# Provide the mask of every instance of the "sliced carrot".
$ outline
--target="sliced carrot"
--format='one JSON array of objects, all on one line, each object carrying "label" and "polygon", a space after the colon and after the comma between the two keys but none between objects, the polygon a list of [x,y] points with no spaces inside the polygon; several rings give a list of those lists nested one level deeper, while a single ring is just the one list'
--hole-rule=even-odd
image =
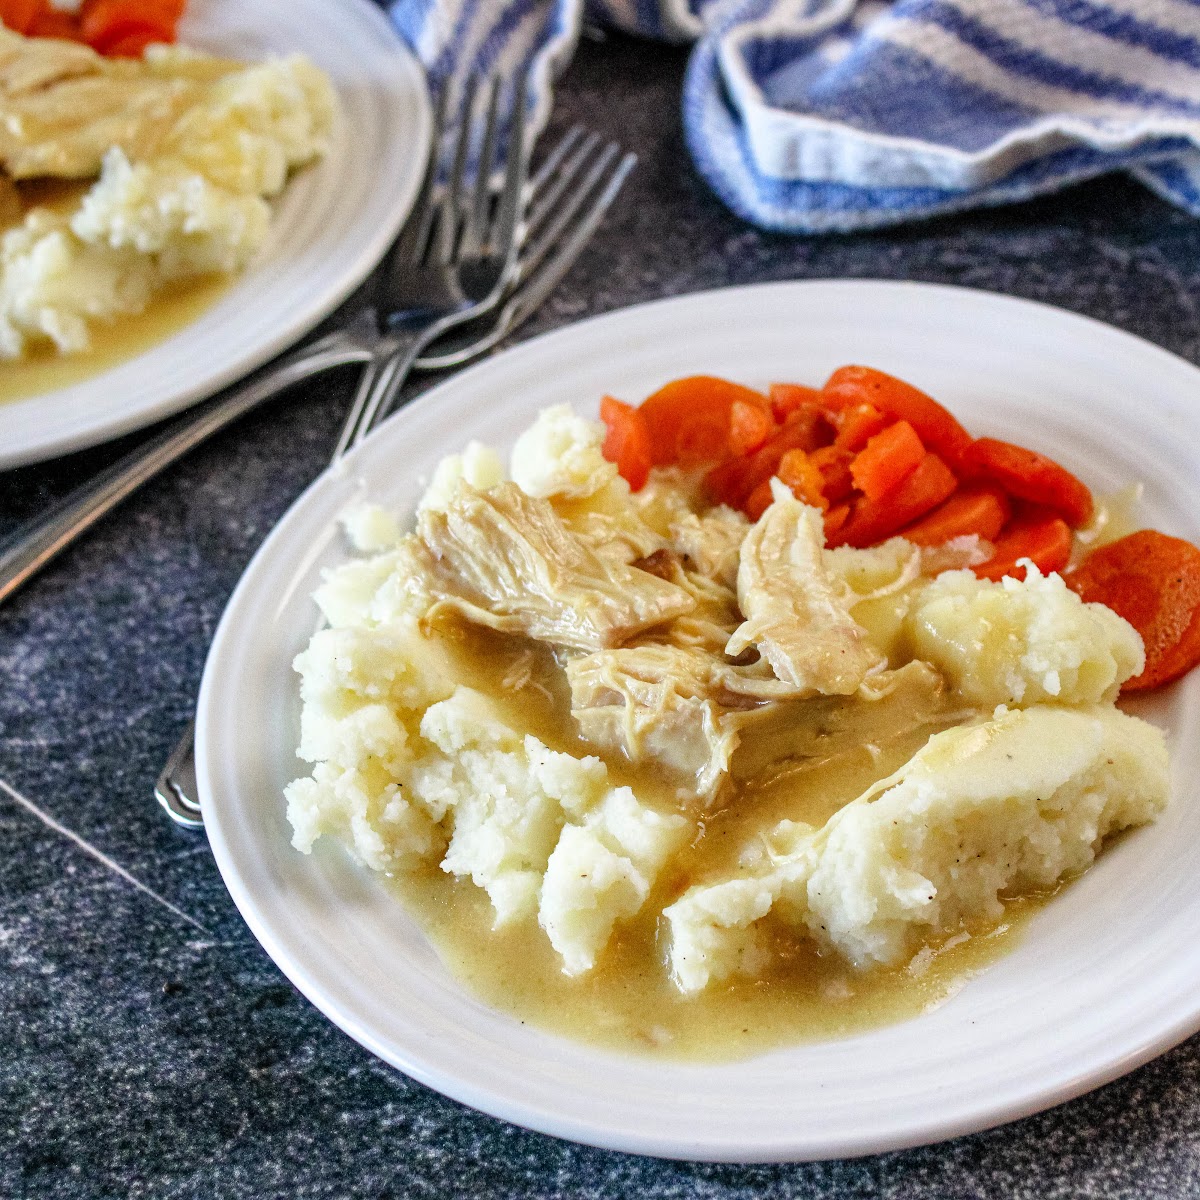
[{"label": "sliced carrot", "polygon": [[777,421],[782,422],[788,414],[806,405],[816,407],[820,407],[821,395],[820,390],[799,384],[781,383],[774,383],[769,386],[768,396],[771,408]]},{"label": "sliced carrot", "polygon": [[617,465],[619,473],[636,493],[645,485],[652,464],[649,431],[639,409],[608,396],[601,400],[600,416],[608,430],[602,449],[604,457]]},{"label": "sliced carrot", "polygon": [[925,449],[918,435],[908,422],[902,420],[894,423],[868,440],[865,447],[857,454],[850,466],[851,476],[856,487],[871,499],[880,499],[893,491],[918,467],[925,455]]},{"label": "sliced carrot", "polygon": [[1078,568],[1065,576],[1066,582],[1085,601],[1103,603],[1132,624],[1141,636],[1147,653],[1144,672],[1122,685],[1124,690],[1144,690],[1172,681],[1200,662],[1200,549],[1188,542],[1150,530],[1137,532],[1089,553]]},{"label": "sliced carrot", "polygon": [[917,522],[900,531],[900,535],[916,544],[924,546],[938,546],[956,537],[976,535],[994,543],[1011,515],[1011,506],[1004,492],[997,487],[977,486],[959,490],[939,507]]},{"label": "sliced carrot", "polygon": [[74,41],[82,41],[82,35],[78,21],[73,14],[45,7],[38,15],[28,32],[28,36]]},{"label": "sliced carrot", "polygon": [[850,515],[850,504],[842,503],[831,508],[825,513],[824,522],[825,535],[827,544],[833,544],[833,540],[845,525]]},{"label": "sliced carrot", "polygon": [[773,493],[768,479],[757,486],[744,503],[743,510],[749,519],[756,522],[763,514],[773,501]]},{"label": "sliced carrot", "polygon": [[139,32],[131,32],[113,42],[107,44],[103,53],[108,57],[141,58],[147,46],[157,43],[161,43],[167,40],[156,30],[143,29]]},{"label": "sliced carrot", "polygon": [[727,456],[731,407],[736,400],[768,407],[768,400],[760,393],[727,380],[711,376],[692,376],[670,382],[645,400],[640,407],[650,435],[654,464],[693,467],[709,462],[719,461]]},{"label": "sliced carrot", "polygon": [[0,0],[0,19],[7,28],[20,34],[29,34],[43,7],[43,0]]},{"label": "sliced carrot", "polygon": [[84,41],[103,54],[110,54],[119,43],[127,50],[139,39],[145,42],[174,42],[176,25],[181,14],[176,5],[162,0],[86,0],[80,11],[80,28]]},{"label": "sliced carrot", "polygon": [[747,455],[759,449],[777,428],[771,410],[757,403],[747,403],[742,400],[735,400],[731,406],[729,420],[729,450],[735,456]]},{"label": "sliced carrot", "polygon": [[784,453],[791,449],[815,450],[823,444],[830,432],[819,409],[801,408],[790,414],[781,428],[753,455],[731,459],[710,470],[705,477],[706,490],[713,502],[726,504],[741,509],[749,495],[776,472]]},{"label": "sliced carrot", "polygon": [[1071,531],[1064,520],[1052,513],[1034,511],[1013,520],[996,542],[993,557],[986,562],[972,568],[978,577],[995,581],[1007,576],[1024,579],[1026,567],[1017,565],[1019,559],[1031,559],[1043,574],[1063,571],[1070,558],[1072,539]]},{"label": "sliced carrot", "polygon": [[811,460],[821,473],[823,480],[823,495],[833,504],[849,498],[854,488],[850,467],[855,456],[852,451],[835,445],[823,447],[811,452]]},{"label": "sliced carrot", "polygon": [[890,536],[942,503],[956,490],[957,482],[953,474],[938,455],[929,452],[900,485],[880,500],[864,496],[857,501],[848,520],[835,537],[834,544],[846,544],[857,547],[868,547]]},{"label": "sliced carrot", "polygon": [[823,492],[824,480],[823,475],[810,456],[803,449],[791,449],[782,456],[778,469],[778,477],[792,492],[797,499],[825,511],[829,506],[829,502]]},{"label": "sliced carrot", "polygon": [[920,390],[884,372],[861,366],[845,366],[835,371],[822,389],[823,400],[832,407],[842,409],[861,404],[868,404],[895,418],[908,421],[919,436],[923,444],[956,470],[972,440],[970,435],[948,410]]},{"label": "sliced carrot", "polygon": [[1076,528],[1086,523],[1093,513],[1094,505],[1090,490],[1071,473],[1049,458],[1026,448],[990,438],[981,438],[974,442],[964,458],[963,468],[969,475],[996,481],[1012,495],[1052,509],[1063,517],[1069,525]]},{"label": "sliced carrot", "polygon": [[840,410],[835,444],[855,451],[862,449],[870,438],[881,431],[892,419],[870,404],[860,404]]}]

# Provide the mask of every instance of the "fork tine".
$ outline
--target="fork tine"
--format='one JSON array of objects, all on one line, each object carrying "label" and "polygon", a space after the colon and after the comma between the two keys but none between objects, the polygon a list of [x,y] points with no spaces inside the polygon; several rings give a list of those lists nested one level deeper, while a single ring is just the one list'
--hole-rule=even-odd
[{"label": "fork tine", "polygon": [[552,177],[567,154],[584,134],[584,127],[577,123],[571,127],[539,165],[530,182],[530,194],[535,198]]},{"label": "fork tine", "polygon": [[442,141],[445,136],[449,89],[448,84],[440,90],[437,105],[431,154],[419,202],[402,233],[402,243],[397,249],[396,260],[403,256],[404,261],[415,263],[422,260],[431,232],[436,209],[434,199],[436,195],[442,155]]},{"label": "fork tine", "polygon": [[438,226],[430,252],[440,263],[447,264],[451,261],[456,248],[459,220],[461,190],[471,141],[472,121],[476,92],[476,83],[472,80],[468,82],[460,116],[459,133],[451,174],[437,207]]},{"label": "fork tine", "polygon": [[527,78],[521,77],[515,86],[504,180],[495,211],[495,216],[488,240],[492,248],[509,246],[514,253],[519,247],[519,234],[518,223],[522,213],[528,169],[529,156],[526,144],[525,129],[527,94]]},{"label": "fork tine", "polygon": [[546,185],[535,204],[531,204],[527,223],[529,232],[533,233],[544,221],[547,213],[554,207],[566,189],[573,181],[582,167],[590,158],[601,141],[600,134],[591,131],[572,151],[565,159],[553,181]]},{"label": "fork tine", "polygon": [[491,181],[497,149],[498,137],[498,118],[500,87],[500,77],[493,77],[490,85],[484,134],[477,162],[472,198],[467,210],[461,243],[460,254],[476,253],[481,249],[491,194]]},{"label": "fork tine", "polygon": [[580,184],[567,196],[555,213],[548,215],[546,223],[521,257],[521,274],[526,277],[535,270],[560,236],[619,153],[619,148],[615,142],[609,142],[603,149]]}]

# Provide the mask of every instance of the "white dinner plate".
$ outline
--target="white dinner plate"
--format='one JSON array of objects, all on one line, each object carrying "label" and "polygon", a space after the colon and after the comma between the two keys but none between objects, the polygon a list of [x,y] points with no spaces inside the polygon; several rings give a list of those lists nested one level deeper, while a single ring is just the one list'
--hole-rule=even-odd
[{"label": "white dinner plate", "polygon": [[427,157],[432,117],[422,68],[374,3],[358,0],[191,0],[180,30],[180,42],[247,61],[302,51],[329,74],[341,99],[341,117],[332,149],[323,160],[297,173],[278,200],[267,244],[217,303],[177,333],[138,356],[81,383],[0,406],[0,468],[43,459],[94,444],[161,419],[222,388],[273,357],[313,327],[360,284],[394,238],[415,199]]},{"label": "white dinner plate", "polygon": [[878,1152],[964,1134],[1046,1108],[1127,1072],[1200,1028],[1200,795],[1200,673],[1138,707],[1169,730],[1175,794],[1159,822],[1119,840],[1089,873],[1035,915],[1019,945],[932,1013],[857,1036],[789,1048],[730,1064],[693,1065],[623,1056],[552,1036],[487,1008],[457,984],[381,880],[326,844],[308,858],[291,849],[281,790],[305,769],[297,759],[299,690],[289,663],[316,628],[310,596],[322,568],[348,557],[335,517],[359,494],[408,512],[436,461],[473,437],[507,448],[540,408],[565,400],[592,417],[604,392],[635,402],[674,376],[712,372],[757,386],[777,379],[819,383],[839,364],[859,361],[899,374],[946,403],[973,432],[1022,441],[1060,459],[1101,493],[1144,480],[1143,522],[1200,542],[1200,370],[1161,349],[1086,318],[1009,297],[921,284],[859,281],[772,284],[691,295],[614,313],[540,337],[446,381],[394,416],[335,473],[325,473],[298,501],[252,561],[220,624],[204,675],[197,733],[200,792],[213,851],[231,894],[257,938],[297,987],[333,1021],[378,1056],[424,1083],[488,1113],[551,1134],[624,1151],[703,1160],[800,1160]]}]

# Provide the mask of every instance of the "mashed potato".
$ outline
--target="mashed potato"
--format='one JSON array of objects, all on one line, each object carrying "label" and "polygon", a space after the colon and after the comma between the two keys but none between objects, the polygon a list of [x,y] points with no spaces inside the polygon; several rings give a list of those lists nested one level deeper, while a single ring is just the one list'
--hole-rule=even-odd
[{"label": "mashed potato", "polygon": [[[1120,684],[1143,667],[1139,635],[1106,607],[1083,603],[1054,575],[991,583],[956,568],[980,560],[975,538],[926,552],[898,538],[869,550],[823,550],[817,516],[782,493],[754,527],[728,509],[706,507],[685,475],[662,470],[635,496],[601,455],[603,428],[562,406],[546,410],[517,441],[509,466],[479,443],[441,462],[420,504],[416,533],[405,534],[387,513],[359,505],[345,523],[366,554],[328,573],[315,597],[329,623],[296,660],[304,702],[300,751],[313,773],[286,789],[296,848],[307,852],[319,836],[333,836],[370,868],[398,873],[433,864],[488,895],[496,925],[540,929],[569,976],[593,971],[618,929],[639,916],[661,917],[671,979],[688,996],[724,978],[765,971],[780,927],[859,968],[902,962],[927,943],[1002,912],[1001,896],[1047,887],[1088,867],[1110,833],[1154,819],[1167,800],[1167,761],[1162,733],[1113,707]],[[881,753],[896,738],[907,737],[904,766],[815,824],[766,808],[756,821],[757,783],[803,765]],[[844,668],[794,679],[767,651],[807,654],[815,642],[833,657],[857,647],[863,668],[849,681]],[[733,810],[748,833],[741,844],[717,844],[706,824]],[[591,602],[579,579],[597,579],[597,563],[623,585]],[[659,622],[632,624],[623,604],[662,604]],[[536,734],[522,722],[521,697],[540,690]],[[488,630],[486,650],[463,651],[464,628]],[[689,780],[680,786],[680,748],[695,744]],[[736,746],[752,770],[729,774]]]},{"label": "mashed potato", "polygon": [[[88,348],[90,322],[110,320],[143,311],[155,293],[172,281],[243,269],[266,240],[271,218],[270,200],[279,194],[292,170],[322,156],[329,147],[337,112],[337,99],[325,75],[302,57],[293,56],[231,71],[208,86],[141,159],[114,145],[104,156],[99,178],[72,213],[35,207],[0,239],[0,357],[19,358],[29,346],[49,340],[64,354]],[[155,71],[186,73],[193,60],[208,61],[187,51],[158,47],[149,51]]]}]

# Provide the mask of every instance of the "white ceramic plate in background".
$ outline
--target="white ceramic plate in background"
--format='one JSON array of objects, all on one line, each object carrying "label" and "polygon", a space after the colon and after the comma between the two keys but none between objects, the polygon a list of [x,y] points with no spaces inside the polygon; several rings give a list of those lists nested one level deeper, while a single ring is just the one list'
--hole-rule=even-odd
[{"label": "white ceramic plate in background", "polygon": [[281,789],[299,773],[297,684],[289,663],[313,632],[316,613],[308,598],[323,567],[347,558],[335,517],[356,494],[408,511],[437,460],[474,437],[507,448],[541,407],[566,400],[593,416],[604,392],[636,402],[670,378],[704,371],[759,385],[778,379],[817,383],[843,362],[867,362],[910,380],[947,404],[973,432],[1015,439],[1055,456],[1101,492],[1145,480],[1144,522],[1200,541],[1194,498],[1200,488],[1200,370],[1150,344],[1090,320],[1019,300],[966,290],[901,283],[805,281],[710,292],[626,310],[546,335],[452,378],[394,416],[335,474],[325,474],[303,495],[255,557],[224,614],[205,672],[197,733],[200,791],[213,852],[236,904],[273,959],[311,1001],[363,1045],[410,1076],[486,1112],[547,1133],[625,1151],[697,1159],[745,1161],[836,1157],[888,1150],[974,1131],[1060,1102],[1126,1072],[1200,1028],[1200,796],[1200,675],[1187,679],[1141,709],[1170,730],[1175,799],[1161,821],[1122,840],[1086,876],[1035,917],[1021,945],[933,1013],[859,1036],[784,1049],[738,1063],[707,1066],[621,1056],[563,1040],[490,1010],[459,987],[383,883],[328,844],[307,858],[291,849]]},{"label": "white ceramic plate in background", "polygon": [[164,417],[214,392],[261,365],[312,328],[362,282],[394,238],[416,197],[427,156],[432,119],[423,71],[378,6],[362,0],[192,0],[180,30],[181,43],[249,61],[289,52],[304,52],[330,75],[341,99],[342,115],[334,145],[326,158],[295,175],[277,204],[268,244],[216,304],[176,334],[134,358],[78,384],[0,406],[0,468],[43,459],[100,442]]}]

